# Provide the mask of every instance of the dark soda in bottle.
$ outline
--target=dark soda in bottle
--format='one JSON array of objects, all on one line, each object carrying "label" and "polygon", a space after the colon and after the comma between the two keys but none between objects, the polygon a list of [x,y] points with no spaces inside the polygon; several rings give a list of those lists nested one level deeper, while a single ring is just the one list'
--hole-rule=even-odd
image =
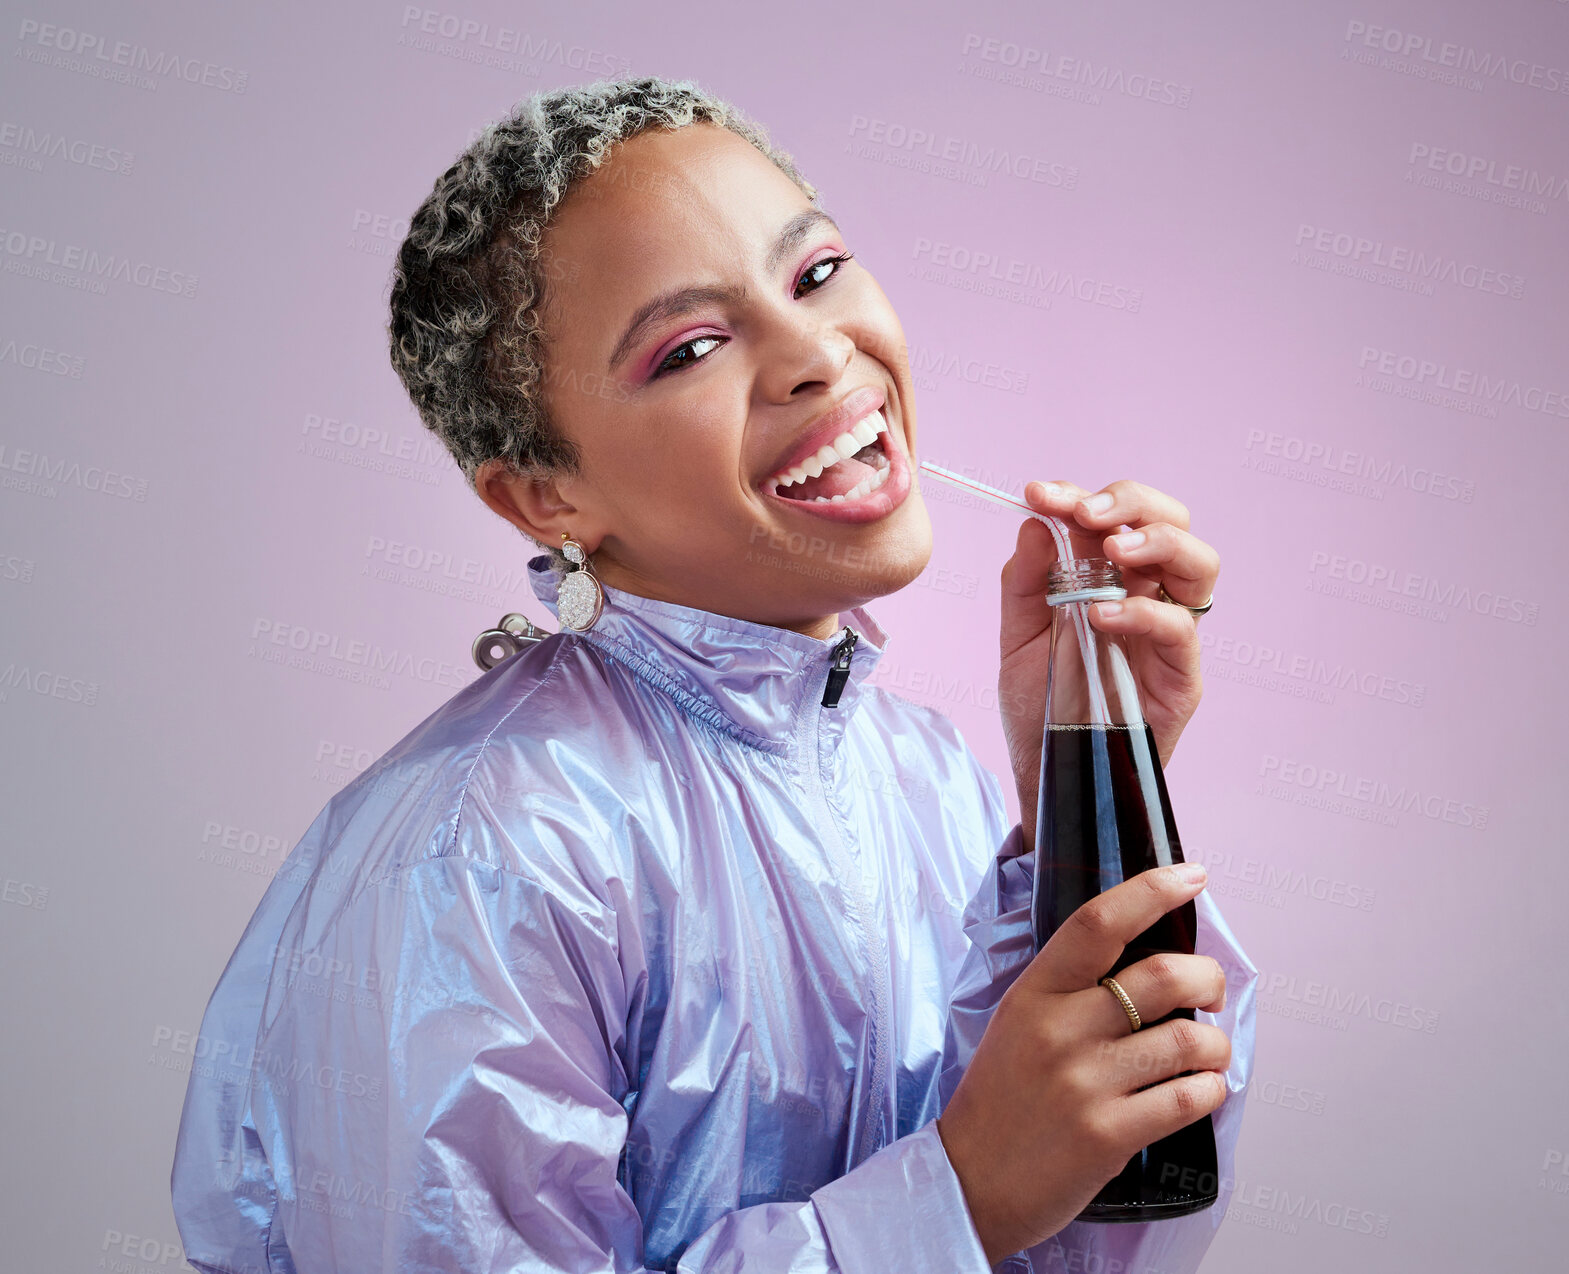
[{"label": "dark soda in bottle", "polygon": [[[1125,598],[1120,568],[1106,558],[1083,558],[1058,563],[1049,574],[1047,599],[1054,609],[1038,805],[1032,922],[1037,952],[1074,910],[1096,895],[1149,868],[1184,861],[1152,730],[1145,722],[1122,637],[1091,628],[1086,609],[1096,601]],[[1076,1219],[1101,1222],[1138,1222],[1183,1216],[1213,1205],[1219,1196],[1216,1145],[1209,1113],[1140,1151],[1095,1197]],[[1107,973],[1112,975],[1156,952],[1194,953],[1197,928],[1196,908],[1192,899],[1164,915],[1131,942]],[[1180,1016],[1193,1021],[1194,1009],[1181,1007],[1159,1021]]]}]

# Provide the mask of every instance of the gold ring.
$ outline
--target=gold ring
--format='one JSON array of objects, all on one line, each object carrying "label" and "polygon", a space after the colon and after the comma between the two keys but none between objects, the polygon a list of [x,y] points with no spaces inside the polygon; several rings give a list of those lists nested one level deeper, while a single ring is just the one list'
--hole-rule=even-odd
[{"label": "gold ring", "polygon": [[1213,594],[1202,606],[1194,607],[1178,602],[1175,598],[1171,597],[1162,584],[1159,591],[1159,597],[1161,601],[1181,606],[1188,611],[1197,619],[1209,611],[1213,604],[1214,600]]},{"label": "gold ring", "polygon": [[1132,1001],[1117,981],[1109,975],[1100,979],[1100,985],[1107,987],[1117,998],[1128,1017],[1134,1032],[1140,1030],[1142,1025],[1140,1017]]}]

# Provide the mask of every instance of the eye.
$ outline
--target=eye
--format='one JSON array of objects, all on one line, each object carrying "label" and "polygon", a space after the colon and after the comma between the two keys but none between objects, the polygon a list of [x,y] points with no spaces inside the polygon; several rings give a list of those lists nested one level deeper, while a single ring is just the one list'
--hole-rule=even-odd
[{"label": "eye", "polygon": [[842,267],[854,257],[854,252],[846,252],[824,258],[814,263],[806,270],[797,286],[798,290],[801,285],[813,279],[815,275],[825,267],[832,265],[836,268],[830,274],[819,276],[810,291],[814,292],[820,289],[827,280],[842,272]]},{"label": "eye", "polygon": [[[843,266],[855,256],[854,252],[846,252],[823,258],[807,268],[797,285],[797,298],[801,295],[800,288],[810,282],[807,295],[819,290],[827,281],[841,272]],[[722,343],[723,338],[706,334],[687,341],[673,348],[654,370],[649,379],[655,379],[700,362],[705,355],[677,357],[704,342]],[[833,270],[824,272],[830,265]]]},{"label": "eye", "polygon": [[705,334],[682,343],[671,350],[655,369],[654,378],[678,370],[701,361],[701,356],[675,361],[678,354],[704,342],[718,343],[721,338]]}]

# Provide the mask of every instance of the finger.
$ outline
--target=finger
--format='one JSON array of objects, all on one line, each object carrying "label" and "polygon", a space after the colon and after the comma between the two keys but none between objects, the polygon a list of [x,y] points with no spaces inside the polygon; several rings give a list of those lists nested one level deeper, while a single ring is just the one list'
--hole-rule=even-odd
[{"label": "finger", "polygon": [[1226,1032],[1213,1025],[1177,1017],[1144,1029],[1129,1037],[1104,1042],[1096,1054],[1098,1079],[1118,1096],[1128,1095],[1186,1072],[1206,1070],[1226,1071],[1231,1061],[1231,1041]]},{"label": "finger", "polygon": [[[1225,1000],[1225,973],[1217,960],[1205,955],[1178,953],[1155,953],[1129,965],[1114,976],[1137,1010],[1145,1030],[1180,1008],[1197,1008],[1217,1013]],[[1108,988],[1097,985],[1079,993],[1086,997],[1086,1010],[1094,1014],[1095,1024],[1104,1028],[1100,1033],[1105,1038],[1123,1038],[1135,1033],[1122,1004]]]},{"label": "finger", "polygon": [[1052,480],[1033,480],[1026,483],[1024,494],[1026,502],[1043,512],[1070,517],[1074,506],[1080,499],[1091,494],[1089,490],[1070,480],[1056,479]]},{"label": "finger", "polygon": [[[1034,481],[1025,485],[1026,502],[1042,512],[1057,517],[1069,534],[1073,557],[1101,556],[1104,532],[1088,530],[1075,517],[1074,508],[1081,499],[1092,494],[1085,488],[1064,478],[1050,482]],[[1043,575],[1040,585],[1044,591],[1045,584]],[[1055,562],[1057,554],[1053,553],[1051,561]]]},{"label": "finger", "polygon": [[[1020,525],[1014,554],[1004,565],[1001,575],[1002,616],[999,634],[1001,654],[1005,658],[1022,645],[1031,641],[1052,627],[1053,609],[1047,600],[1050,573],[1060,557],[1054,532],[1035,518],[1028,518]],[[1058,518],[1069,533],[1070,551],[1074,557],[1101,556],[1101,537],[1080,527],[1071,514],[1074,502],[1088,492],[1068,479],[1049,483],[1033,480],[1025,484],[1025,501],[1037,509]]]},{"label": "finger", "polygon": [[1101,976],[1116,964],[1126,945],[1172,909],[1192,899],[1203,887],[1205,878],[1201,864],[1183,863],[1143,871],[1087,901],[1069,915],[1016,980],[1042,992],[1065,994],[1096,986]]},{"label": "finger", "polygon": [[[1011,570],[1004,572],[1003,593],[1021,602],[1036,598],[1044,604],[1048,573],[1058,560],[1055,538],[1049,528],[1034,518],[1027,518],[1020,526]],[[1074,522],[1072,509],[1077,500],[1089,492],[1071,481],[1061,480],[1049,484],[1036,479],[1025,484],[1025,501],[1040,512],[1060,517],[1070,532],[1070,540],[1075,556],[1098,555],[1102,537],[1085,531]]]},{"label": "finger", "polygon": [[1201,606],[1212,594],[1219,571],[1219,554],[1210,544],[1167,522],[1153,522],[1132,530],[1106,537],[1105,554],[1126,570],[1131,570],[1163,585],[1170,596],[1186,605]]},{"label": "finger", "polygon": [[1119,1135],[1131,1146],[1138,1147],[1152,1144],[1218,1109],[1229,1095],[1229,1083],[1225,1073],[1214,1069],[1205,1069],[1186,1076],[1178,1076],[1116,1100],[1111,1105],[1114,1135]]},{"label": "finger", "polygon": [[1196,630],[1196,617],[1182,607],[1148,597],[1130,596],[1119,602],[1096,602],[1089,607],[1092,624],[1099,631],[1148,637],[1154,651],[1171,669],[1185,678],[1197,677],[1200,669],[1199,646]]},{"label": "finger", "polygon": [[1073,505],[1074,514],[1082,525],[1104,531],[1123,523],[1136,528],[1154,522],[1167,522],[1182,530],[1188,530],[1190,526],[1189,509],[1174,497],[1147,485],[1124,478],[1111,483]]},{"label": "finger", "polygon": [[1072,539],[1076,557],[1098,551],[1104,533],[1085,528],[1075,517],[1074,510],[1079,501],[1092,494],[1088,489],[1067,479],[1033,480],[1027,483],[1024,490],[1025,502],[1040,512],[1057,517],[1063,522]]}]

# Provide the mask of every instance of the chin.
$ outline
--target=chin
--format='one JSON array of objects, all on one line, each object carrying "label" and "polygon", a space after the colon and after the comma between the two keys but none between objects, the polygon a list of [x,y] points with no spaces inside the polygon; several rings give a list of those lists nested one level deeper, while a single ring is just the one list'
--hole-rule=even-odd
[{"label": "chin", "polygon": [[[882,533],[872,543],[865,545],[861,557],[852,560],[856,570],[845,569],[845,576],[859,576],[859,580],[849,581],[849,590],[841,603],[841,610],[899,592],[920,576],[930,562],[933,549],[933,531],[928,515],[918,494],[912,492]],[[852,561],[847,559],[845,566],[850,568]]]},{"label": "chin", "polygon": [[[751,529],[743,559],[749,590],[759,587],[772,601],[767,610],[781,615],[822,614],[847,610],[903,590],[926,569],[932,554],[934,532],[919,493],[913,492],[871,535],[865,523],[853,535],[800,531],[757,525]],[[763,577],[772,574],[772,582],[762,583]]]}]

